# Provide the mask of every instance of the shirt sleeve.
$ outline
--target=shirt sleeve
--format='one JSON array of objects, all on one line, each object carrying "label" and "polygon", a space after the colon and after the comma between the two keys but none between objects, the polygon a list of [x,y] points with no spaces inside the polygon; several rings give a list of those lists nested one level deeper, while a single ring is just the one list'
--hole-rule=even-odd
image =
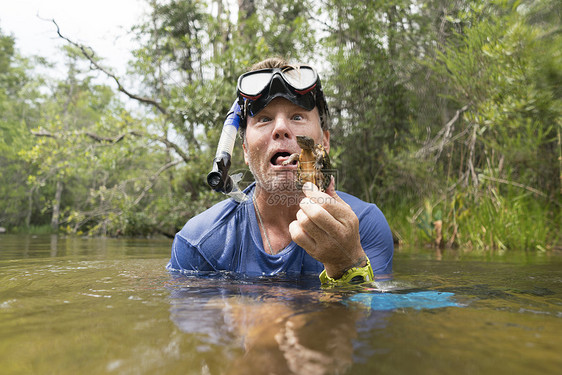
[{"label": "shirt sleeve", "polygon": [[200,253],[197,248],[193,246],[184,238],[178,233],[175,237],[172,245],[171,258],[166,268],[167,270],[174,271],[215,271],[211,265]]}]

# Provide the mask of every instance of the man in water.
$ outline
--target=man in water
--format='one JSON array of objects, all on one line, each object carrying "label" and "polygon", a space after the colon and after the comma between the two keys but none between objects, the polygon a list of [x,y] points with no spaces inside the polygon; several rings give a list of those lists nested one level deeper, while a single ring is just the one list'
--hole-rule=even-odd
[{"label": "man in water", "polygon": [[330,151],[329,113],[318,76],[313,68],[303,65],[290,65],[282,59],[274,58],[262,61],[240,77],[238,83],[238,96],[241,109],[240,133],[243,141],[244,159],[256,181],[244,191],[248,198],[244,203],[229,199],[221,202],[189,220],[175,238],[167,269],[179,271],[228,271],[249,275],[302,274],[319,274],[321,282],[336,285],[390,279],[392,272],[393,242],[391,232],[385,217],[375,204],[364,202],[353,196],[342,192],[336,192],[334,178],[324,193],[311,183],[300,186],[295,183],[297,164],[284,164],[290,155],[301,151],[296,140],[297,135],[307,136]]}]

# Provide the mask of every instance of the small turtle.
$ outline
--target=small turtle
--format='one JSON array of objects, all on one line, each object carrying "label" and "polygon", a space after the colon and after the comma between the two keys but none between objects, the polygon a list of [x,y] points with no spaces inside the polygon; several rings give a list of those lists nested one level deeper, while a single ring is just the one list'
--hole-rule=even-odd
[{"label": "small turtle", "polygon": [[300,153],[293,154],[285,161],[281,164],[286,165],[298,160],[297,169],[297,181],[301,186],[307,182],[311,182],[318,186],[321,191],[325,191],[330,183],[330,171],[331,167],[330,160],[328,153],[321,143],[314,145],[314,140],[307,136],[296,136],[297,143],[302,149]]}]

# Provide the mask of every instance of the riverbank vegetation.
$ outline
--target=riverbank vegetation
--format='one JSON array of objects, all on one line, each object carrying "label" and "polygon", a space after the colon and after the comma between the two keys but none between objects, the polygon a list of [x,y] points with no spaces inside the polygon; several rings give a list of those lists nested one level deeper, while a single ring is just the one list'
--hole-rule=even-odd
[{"label": "riverbank vegetation", "polygon": [[[276,54],[318,66],[332,113],[332,153],[338,172],[338,188],[375,203],[385,212],[397,241],[443,247],[460,246],[479,250],[521,248],[544,251],[560,245],[562,154],[562,7],[559,1],[407,0],[362,1],[354,0],[280,0],[273,3],[260,0],[171,0],[149,2],[151,11],[132,31],[139,41],[126,75],[117,76],[97,52],[76,42],[53,21],[53,34],[66,40],[64,77],[49,75],[50,62],[44,57],[19,55],[13,36],[0,33],[0,225],[13,231],[50,226],[53,231],[91,235],[173,235],[189,218],[225,197],[210,191],[205,182],[224,117],[235,96],[236,78],[256,61]],[[233,170],[243,170],[246,183],[252,178],[243,166],[241,152],[235,151]]]}]

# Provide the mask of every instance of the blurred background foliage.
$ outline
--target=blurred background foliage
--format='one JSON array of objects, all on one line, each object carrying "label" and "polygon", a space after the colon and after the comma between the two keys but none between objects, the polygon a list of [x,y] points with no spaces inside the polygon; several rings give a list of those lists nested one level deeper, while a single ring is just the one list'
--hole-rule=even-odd
[{"label": "blurred background foliage", "polygon": [[[20,56],[12,36],[0,32],[0,225],[12,231],[50,231],[103,236],[173,235],[191,217],[225,197],[210,191],[205,183],[225,114],[234,100],[236,78],[258,60],[277,55],[318,67],[332,113],[332,145],[338,169],[338,188],[375,203],[385,212],[397,242],[442,247],[461,246],[477,250],[521,248],[545,251],[560,246],[562,153],[562,58],[561,5],[559,1],[405,0],[279,0],[273,3],[262,0],[147,0],[151,11],[131,31],[139,41],[125,76],[117,77],[89,47],[74,43],[69,34],[65,48],[65,78],[53,78],[44,73],[50,62],[46,58]],[[235,151],[233,170],[244,170],[241,153]],[[100,85],[100,73],[110,79]]]}]

